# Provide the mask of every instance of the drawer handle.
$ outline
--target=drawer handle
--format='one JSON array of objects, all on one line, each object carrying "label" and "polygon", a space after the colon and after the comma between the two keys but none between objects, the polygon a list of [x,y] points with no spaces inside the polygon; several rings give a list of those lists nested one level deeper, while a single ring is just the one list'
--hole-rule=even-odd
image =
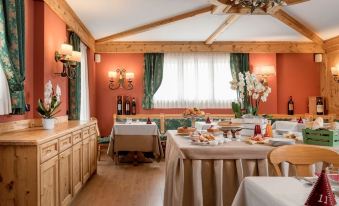
[{"label": "drawer handle", "polygon": [[50,149],[45,151],[47,152],[45,153],[49,153],[53,151]]},{"label": "drawer handle", "polygon": [[63,145],[67,145],[68,144],[68,140],[67,142],[63,142]]}]

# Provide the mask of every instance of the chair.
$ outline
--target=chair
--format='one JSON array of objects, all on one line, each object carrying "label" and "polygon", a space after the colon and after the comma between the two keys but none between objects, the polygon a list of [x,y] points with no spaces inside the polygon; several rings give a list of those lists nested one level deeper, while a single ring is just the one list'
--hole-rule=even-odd
[{"label": "chair", "polygon": [[[110,139],[109,137],[102,137],[100,136],[100,132],[98,126],[98,124],[96,124],[97,136],[97,155],[98,161],[100,161],[101,155],[101,149],[106,149],[107,151],[109,143]],[[90,120],[93,121],[97,121],[97,119],[95,117],[91,117]]]},{"label": "chair", "polygon": [[339,167],[339,154],[333,150],[318,146],[306,145],[285,145],[287,146],[282,146],[272,150],[268,155],[268,159],[273,166],[275,171],[278,176],[283,176],[280,169],[279,164],[283,162],[287,162],[295,166],[296,172],[296,176],[304,177],[307,176],[313,176],[313,173],[311,165],[315,163],[322,162],[324,163],[323,168],[327,165],[332,164]]}]

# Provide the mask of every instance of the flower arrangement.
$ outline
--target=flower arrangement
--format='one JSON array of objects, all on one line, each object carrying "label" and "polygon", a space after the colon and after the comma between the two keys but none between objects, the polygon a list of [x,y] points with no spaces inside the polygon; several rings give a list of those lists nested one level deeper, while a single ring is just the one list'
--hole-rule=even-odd
[{"label": "flower arrangement", "polygon": [[237,118],[242,116],[244,112],[240,109],[244,108],[246,110],[245,112],[249,113],[255,116],[257,115],[260,102],[266,102],[268,97],[271,92],[271,88],[266,85],[261,81],[257,79],[255,74],[251,74],[250,72],[243,73],[239,72],[238,77],[239,81],[235,80],[230,82],[232,90],[237,90],[237,96],[238,102],[232,102],[232,108]]},{"label": "flower arrangement", "polygon": [[48,81],[45,85],[44,90],[44,99],[43,103],[41,99],[38,100],[38,106],[37,110],[39,115],[44,119],[52,119],[60,110],[57,111],[57,109],[60,105],[61,103],[60,99],[61,95],[61,90],[58,84],[56,87],[55,92],[54,92],[52,83],[50,82],[52,81]]}]

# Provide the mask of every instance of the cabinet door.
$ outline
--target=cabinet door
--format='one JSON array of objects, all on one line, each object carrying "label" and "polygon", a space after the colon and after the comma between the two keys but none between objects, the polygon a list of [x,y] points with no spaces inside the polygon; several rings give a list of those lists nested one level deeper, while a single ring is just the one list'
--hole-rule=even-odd
[{"label": "cabinet door", "polygon": [[73,146],[72,157],[72,164],[73,169],[72,173],[73,189],[73,195],[74,195],[81,189],[82,185],[82,144],[80,141],[79,143]]},{"label": "cabinet door", "polygon": [[96,135],[91,135],[90,138],[90,154],[89,152],[90,156],[90,172],[91,176],[96,170],[97,166],[97,142]]},{"label": "cabinet door", "polygon": [[83,162],[82,165],[82,169],[83,185],[87,181],[90,175],[90,163],[89,154],[90,150],[89,143],[90,138],[87,138],[83,140],[82,147],[82,158]]},{"label": "cabinet door", "polygon": [[59,157],[59,191],[60,205],[69,205],[72,199],[72,153],[72,149],[70,148],[60,154]]},{"label": "cabinet door", "polygon": [[39,205],[46,206],[58,206],[59,204],[58,191],[59,193],[58,186],[59,182],[58,181],[59,174],[58,173],[58,156],[55,156],[55,157],[47,161],[41,165],[40,166],[41,177],[40,182],[41,185],[40,190],[40,198],[41,204]]}]

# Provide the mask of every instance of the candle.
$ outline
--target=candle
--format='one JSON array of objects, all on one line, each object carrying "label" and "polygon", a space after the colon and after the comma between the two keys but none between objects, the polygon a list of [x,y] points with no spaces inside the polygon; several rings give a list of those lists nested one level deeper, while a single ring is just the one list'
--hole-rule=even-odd
[{"label": "candle", "polygon": [[66,44],[61,44],[60,48],[59,53],[63,55],[71,55],[72,53],[73,48],[72,45]]},{"label": "candle", "polygon": [[134,78],[134,73],[133,72],[129,72],[127,73],[126,74],[126,79],[130,80]]},{"label": "candle", "polygon": [[109,71],[108,74],[109,78],[112,79],[116,78],[117,75],[116,71]]}]

